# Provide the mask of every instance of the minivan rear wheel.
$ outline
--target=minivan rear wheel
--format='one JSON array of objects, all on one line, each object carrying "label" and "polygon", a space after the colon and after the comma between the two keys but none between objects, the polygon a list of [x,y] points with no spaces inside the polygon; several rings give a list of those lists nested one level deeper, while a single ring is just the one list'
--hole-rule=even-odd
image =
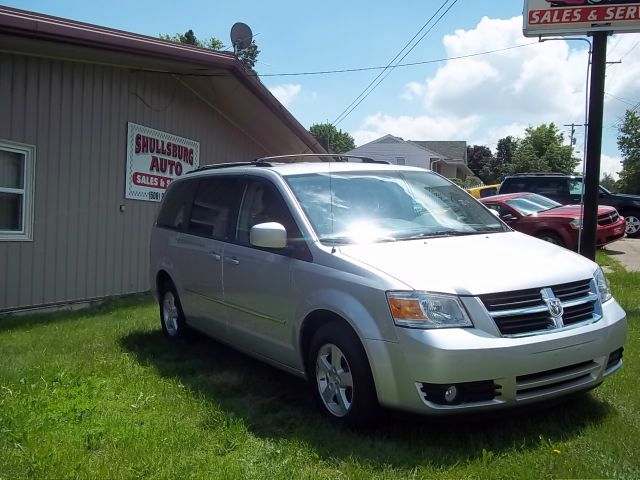
[{"label": "minivan rear wheel", "polygon": [[313,336],[307,364],[307,375],[312,387],[313,395],[320,409],[334,421],[343,425],[360,427],[370,425],[380,412],[374,382],[364,348],[354,331],[347,325],[340,322],[332,322],[320,327]]},{"label": "minivan rear wheel", "polygon": [[184,315],[178,295],[175,288],[172,284],[168,282],[162,285],[159,294],[160,318],[163,334],[168,338],[172,340],[177,340],[185,337],[187,328]]}]

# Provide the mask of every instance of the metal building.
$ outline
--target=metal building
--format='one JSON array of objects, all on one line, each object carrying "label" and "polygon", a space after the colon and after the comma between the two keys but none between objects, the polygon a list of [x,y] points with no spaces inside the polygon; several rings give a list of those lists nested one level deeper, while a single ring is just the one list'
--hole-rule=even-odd
[{"label": "metal building", "polygon": [[146,176],[132,177],[129,159],[132,149],[148,148],[132,138],[132,130],[157,132],[155,151],[186,170],[189,145],[195,145],[199,165],[252,159],[259,156],[324,151],[257,78],[250,76],[232,54],[214,52],[134,34],[18,10],[0,7],[0,312],[76,302],[147,290],[147,245],[151,222],[159,204],[157,193],[140,200],[131,189],[133,183],[144,186]]}]

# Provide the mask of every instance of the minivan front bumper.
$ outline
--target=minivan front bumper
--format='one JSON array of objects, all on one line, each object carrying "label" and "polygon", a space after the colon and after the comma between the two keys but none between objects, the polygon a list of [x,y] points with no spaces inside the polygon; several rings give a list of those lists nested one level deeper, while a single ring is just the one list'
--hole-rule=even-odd
[{"label": "minivan front bumper", "polygon": [[603,316],[599,321],[571,329],[517,338],[499,337],[476,328],[459,328],[432,330],[397,328],[397,342],[369,340],[364,343],[369,356],[380,403],[386,406],[414,412],[437,415],[495,409],[541,401],[592,388],[622,365],[621,353],[626,337],[627,324],[625,312],[613,298],[602,305]]}]

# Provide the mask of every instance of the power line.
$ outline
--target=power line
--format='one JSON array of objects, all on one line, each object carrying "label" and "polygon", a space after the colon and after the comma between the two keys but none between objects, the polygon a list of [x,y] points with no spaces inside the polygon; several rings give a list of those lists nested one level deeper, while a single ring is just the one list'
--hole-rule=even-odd
[{"label": "power line", "polygon": [[[336,125],[346,118],[369,94],[370,92],[374,90],[379,83],[374,86],[375,82],[382,76],[414,41],[439,13],[448,4],[449,0],[445,0],[435,12],[418,31],[402,48],[387,65],[365,88],[336,118],[331,124]],[[424,37],[423,35],[397,63],[401,62],[406,56]],[[445,12],[449,10],[458,0],[454,0],[454,1]]]},{"label": "power line", "polygon": [[[395,64],[393,68],[398,68],[415,66],[469,58],[507,51],[538,44],[539,42],[536,41],[503,48],[463,55],[422,61]],[[307,76],[333,74],[360,72],[366,71],[381,70],[389,68],[388,66],[372,66],[370,67],[353,68],[315,71],[265,74],[260,74],[254,75],[260,77],[295,76]]]}]

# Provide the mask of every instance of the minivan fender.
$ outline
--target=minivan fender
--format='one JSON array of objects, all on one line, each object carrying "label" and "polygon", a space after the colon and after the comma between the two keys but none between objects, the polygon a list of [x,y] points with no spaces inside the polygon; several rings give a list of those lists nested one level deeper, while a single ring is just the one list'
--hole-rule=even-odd
[{"label": "minivan fender", "polygon": [[[345,320],[351,327],[362,341],[369,340],[398,341],[391,315],[384,295],[372,295],[370,304],[367,308],[361,301],[350,293],[333,288],[325,288],[314,292],[306,302],[301,302],[300,307],[294,314],[296,318],[305,320],[293,323],[297,326],[294,334],[301,351],[303,350],[301,343],[303,331],[309,318],[314,317],[314,313],[320,311],[329,312]],[[328,322],[332,319],[328,314]]]}]

